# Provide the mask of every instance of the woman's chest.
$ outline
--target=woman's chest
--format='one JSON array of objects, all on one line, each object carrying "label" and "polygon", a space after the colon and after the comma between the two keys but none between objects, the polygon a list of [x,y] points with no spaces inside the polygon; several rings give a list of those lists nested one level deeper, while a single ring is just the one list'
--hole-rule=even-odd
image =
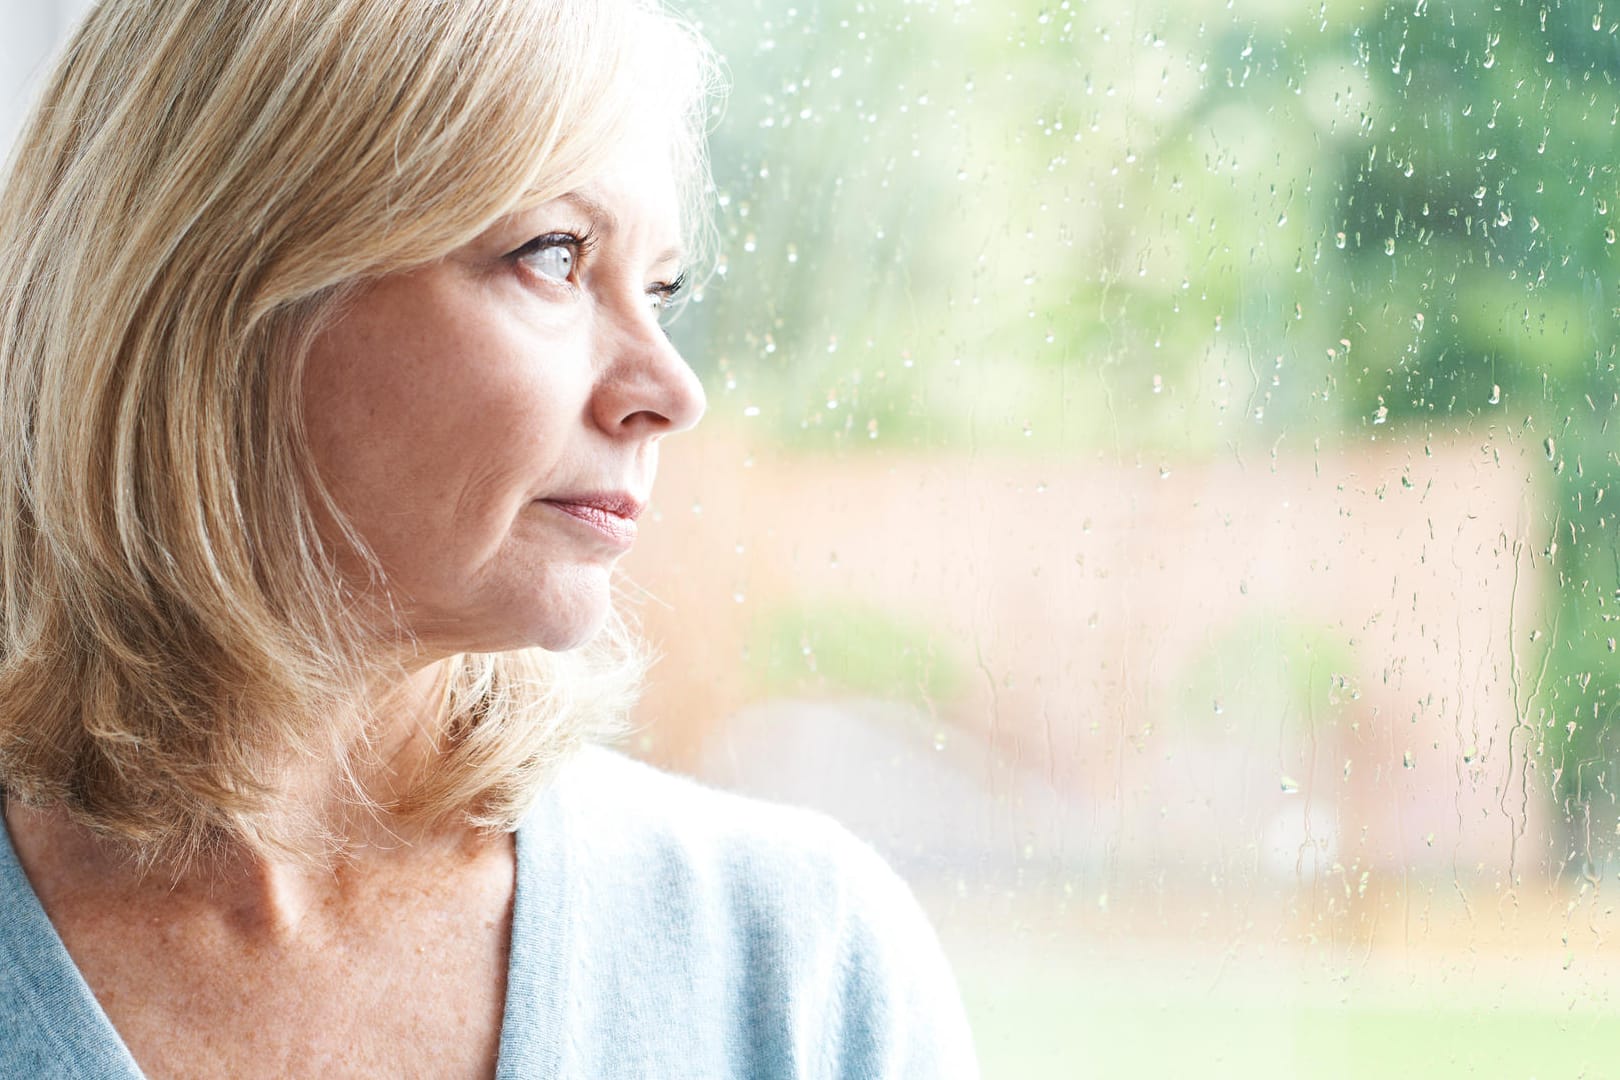
[{"label": "woman's chest", "polygon": [[307,927],[287,940],[257,941],[224,931],[214,920],[103,918],[58,927],[64,943],[115,1031],[149,1080],[177,1077],[365,1077],[417,1075],[486,1080],[494,1075],[500,1041],[510,941],[510,903],[484,903],[474,894],[460,908],[392,904]]}]

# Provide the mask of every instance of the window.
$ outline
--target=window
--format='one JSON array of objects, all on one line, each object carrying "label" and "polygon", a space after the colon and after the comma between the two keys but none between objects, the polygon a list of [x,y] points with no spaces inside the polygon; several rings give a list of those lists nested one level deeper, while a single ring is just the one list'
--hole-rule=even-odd
[{"label": "window", "polygon": [[676,332],[711,389],[705,429],[667,452],[663,517],[631,570],[655,597],[641,611],[666,654],[644,712],[646,753],[745,790],[822,805],[883,849],[912,879],[954,955],[990,1077],[1577,1074],[1613,1047],[1612,905],[1617,577],[1616,174],[1620,13],[1571,3],[1329,5],[1265,2],[765,4],[731,0],[701,9],[735,84],[714,141],[724,261]]}]

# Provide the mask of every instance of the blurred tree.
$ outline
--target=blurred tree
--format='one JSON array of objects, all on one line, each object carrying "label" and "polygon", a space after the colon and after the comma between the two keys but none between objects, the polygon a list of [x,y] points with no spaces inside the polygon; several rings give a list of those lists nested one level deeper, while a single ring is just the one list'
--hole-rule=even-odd
[{"label": "blurred tree", "polygon": [[1362,412],[1385,402],[1392,423],[1426,434],[1437,426],[1484,425],[1498,438],[1535,440],[1556,477],[1546,556],[1558,576],[1545,671],[1528,670],[1519,701],[1524,750],[1539,767],[1575,838],[1589,837],[1589,813],[1614,833],[1613,746],[1617,567],[1615,486],[1620,477],[1617,436],[1608,433],[1620,395],[1615,363],[1615,243],[1620,207],[1613,153],[1620,112],[1620,24],[1592,4],[1547,2],[1389,6],[1354,31],[1359,54],[1385,104],[1371,119],[1368,151],[1337,161],[1339,227],[1348,239],[1338,272],[1346,280],[1345,334],[1361,337],[1363,355],[1379,358],[1355,373],[1354,389]]}]

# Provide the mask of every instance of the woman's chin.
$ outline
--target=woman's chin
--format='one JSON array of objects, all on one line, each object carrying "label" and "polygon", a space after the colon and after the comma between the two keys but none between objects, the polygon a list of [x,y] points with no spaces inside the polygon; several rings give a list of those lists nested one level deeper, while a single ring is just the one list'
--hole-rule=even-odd
[{"label": "woman's chin", "polygon": [[[490,614],[507,616],[494,620],[504,624],[504,633],[489,635],[502,643],[476,651],[492,652],[534,647],[554,652],[564,652],[587,645],[605,625],[611,609],[612,595],[609,570],[595,567],[568,574],[563,582],[551,582],[549,587],[528,595],[522,609]],[[510,594],[514,599],[524,593],[515,588]]]},{"label": "woman's chin", "polygon": [[416,657],[446,657],[462,653],[496,653],[536,647],[554,652],[566,652],[588,644],[605,625],[612,607],[611,573],[605,568],[581,569],[537,583],[514,582],[500,589],[483,588],[472,603],[418,607],[406,616],[414,636]]},{"label": "woman's chin", "polygon": [[518,647],[537,647],[553,652],[565,652],[579,648],[589,643],[602,628],[606,620],[607,612],[605,606],[595,617],[588,619],[574,619],[564,626],[550,625],[542,632],[536,634],[528,641]]}]

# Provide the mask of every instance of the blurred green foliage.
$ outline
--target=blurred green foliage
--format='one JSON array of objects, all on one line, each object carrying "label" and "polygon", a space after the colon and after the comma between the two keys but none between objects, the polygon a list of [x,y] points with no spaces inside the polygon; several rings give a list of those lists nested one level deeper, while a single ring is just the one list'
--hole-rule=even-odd
[{"label": "blurred green foliage", "polygon": [[[1501,411],[1496,436],[1536,440],[1554,477],[1547,555],[1558,580],[1548,667],[1538,689],[1519,701],[1530,752],[1545,761],[1553,796],[1573,834],[1589,836],[1588,812],[1613,832],[1614,618],[1620,612],[1612,492],[1620,471],[1609,426],[1620,398],[1615,362],[1616,288],[1615,229],[1620,223],[1620,195],[1613,152],[1620,113],[1620,27],[1595,4],[1539,2],[1436,7],[1421,19],[1389,8],[1357,34],[1378,92],[1389,102],[1378,124],[1379,155],[1339,164],[1343,231],[1364,239],[1343,271],[1349,304],[1379,316],[1404,304],[1424,312],[1424,327],[1402,341],[1397,319],[1372,319],[1387,330],[1373,350],[1381,362],[1358,372],[1354,391],[1364,409],[1375,394],[1388,402],[1392,422],[1420,430]],[[1397,255],[1379,257],[1378,244],[1394,238]]]},{"label": "blurred green foliage", "polygon": [[762,615],[751,637],[748,653],[750,674],[763,690],[774,694],[813,693],[855,694],[925,704],[951,700],[962,691],[965,666],[930,627],[907,623],[890,610],[846,603],[774,609]]},{"label": "blurred green foliage", "polygon": [[1320,723],[1337,723],[1343,706],[1359,696],[1359,691],[1346,673],[1354,670],[1354,657],[1341,639],[1322,628],[1299,621],[1284,611],[1265,611],[1251,614],[1228,626],[1188,662],[1180,684],[1176,714],[1188,720],[1188,727],[1248,735],[1260,729],[1304,731]]},{"label": "blurred green foliage", "polygon": [[732,70],[733,93],[713,144],[725,262],[677,333],[708,376],[715,421],[757,426],[808,452],[1021,448],[1037,453],[1210,455],[1228,447],[1271,447],[1290,432],[1307,445],[1350,447],[1369,439],[1475,438],[1534,446],[1549,471],[1545,551],[1558,578],[1545,673],[1518,700],[1527,747],[1569,823],[1580,830],[1590,809],[1613,822],[1614,617],[1620,614],[1620,549],[1615,543],[1620,434],[1608,431],[1620,398],[1615,352],[1620,195],[1613,153],[1620,119],[1620,15],[1591,0],[1367,1],[1162,0],[1023,3],[718,0],[698,13]]}]

